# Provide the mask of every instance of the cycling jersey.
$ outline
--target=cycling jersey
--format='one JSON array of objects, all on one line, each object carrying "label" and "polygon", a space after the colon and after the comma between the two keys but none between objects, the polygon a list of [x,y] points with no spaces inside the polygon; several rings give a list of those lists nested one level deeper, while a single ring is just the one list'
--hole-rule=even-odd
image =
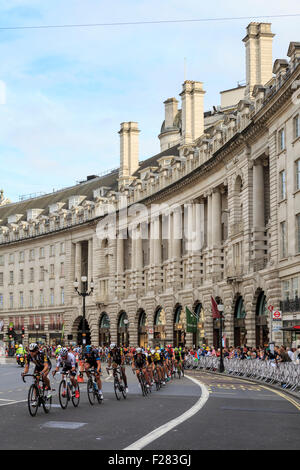
[{"label": "cycling jersey", "polygon": [[100,361],[100,357],[97,351],[96,350],[92,350],[90,354],[84,353],[83,355],[83,359],[84,359],[86,363],[90,364],[90,366],[97,367],[98,367],[97,361]]},{"label": "cycling jersey", "polygon": [[57,366],[58,368],[61,366],[65,367],[65,366],[73,368],[77,366],[75,357],[72,353],[68,353],[66,357],[64,358],[60,355],[57,360]]},{"label": "cycling jersey", "polygon": [[133,358],[135,366],[138,368],[140,368],[145,367],[147,362],[147,358],[145,354],[141,353],[143,354],[135,354]]},{"label": "cycling jersey", "polygon": [[175,351],[174,356],[175,354],[175,360],[178,360],[176,361],[181,360],[182,360],[182,359],[180,351]]},{"label": "cycling jersey", "polygon": [[122,359],[124,355],[122,349],[120,348],[113,348],[115,349],[109,350],[108,355],[108,359],[111,359],[113,363],[117,363],[115,364],[120,365],[122,364]]},{"label": "cycling jersey", "polygon": [[44,365],[47,361],[49,368],[50,371],[51,367],[51,362],[46,352],[41,351],[37,351],[39,352],[33,358],[29,352],[25,357],[25,365],[30,365],[30,362],[33,362],[35,365],[35,372],[40,372],[44,369]]}]

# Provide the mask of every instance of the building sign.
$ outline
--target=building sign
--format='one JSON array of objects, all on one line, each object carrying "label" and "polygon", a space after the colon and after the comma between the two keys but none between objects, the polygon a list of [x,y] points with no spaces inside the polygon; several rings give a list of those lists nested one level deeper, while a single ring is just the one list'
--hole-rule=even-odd
[{"label": "building sign", "polygon": [[277,310],[276,310],[274,311],[273,312],[273,321],[281,321],[282,319],[281,311]]}]

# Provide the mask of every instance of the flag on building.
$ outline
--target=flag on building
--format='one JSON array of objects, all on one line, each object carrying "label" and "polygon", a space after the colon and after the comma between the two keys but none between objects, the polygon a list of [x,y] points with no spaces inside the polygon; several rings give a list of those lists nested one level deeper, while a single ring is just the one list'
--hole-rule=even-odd
[{"label": "flag on building", "polygon": [[197,331],[197,317],[190,311],[188,307],[186,307],[186,322],[187,326],[186,327],[186,331],[192,333],[196,333]]},{"label": "flag on building", "polygon": [[220,314],[218,308],[218,306],[214,298],[211,295],[212,311],[212,315],[213,319],[220,318]]}]

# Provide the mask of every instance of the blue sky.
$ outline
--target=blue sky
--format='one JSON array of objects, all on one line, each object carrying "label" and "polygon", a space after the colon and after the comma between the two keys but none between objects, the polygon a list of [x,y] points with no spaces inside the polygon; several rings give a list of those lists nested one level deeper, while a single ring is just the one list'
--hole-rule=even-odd
[{"label": "blue sky", "polygon": [[[187,61],[186,79],[203,81],[205,91],[205,110],[219,104],[219,91],[236,86],[237,82],[245,79],[245,55],[242,40],[249,20],[236,20],[226,22],[148,25],[94,28],[0,31],[0,92],[5,88],[5,101],[0,104],[0,155],[1,171],[0,186],[5,190],[5,195],[14,201],[18,200],[19,195],[40,192],[47,192],[71,185],[91,174],[97,174],[119,165],[119,140],[118,131],[122,121],[138,121],[140,129],[140,160],[159,152],[159,142],[157,138],[164,115],[163,100],[173,96],[178,98],[184,78],[184,57]],[[40,0],[0,0],[0,27],[17,26],[162,20],[300,13],[300,8],[296,1],[233,1],[202,2],[194,0],[126,0],[103,1],[99,0],[54,0],[47,2]],[[271,19],[274,34],[273,59],[286,58],[289,41],[300,41],[300,18]]]}]

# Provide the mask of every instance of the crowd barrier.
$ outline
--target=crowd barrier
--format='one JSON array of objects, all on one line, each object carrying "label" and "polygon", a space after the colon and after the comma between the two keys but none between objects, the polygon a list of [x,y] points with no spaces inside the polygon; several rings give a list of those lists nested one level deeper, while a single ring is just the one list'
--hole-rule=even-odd
[{"label": "crowd barrier", "polygon": [[[234,376],[257,380],[263,383],[270,384],[276,384],[283,388],[300,394],[300,364],[296,364],[292,362],[278,363],[276,365],[275,361],[270,360],[250,359],[232,359],[224,358],[224,363],[225,373],[229,375]],[[220,359],[214,356],[206,357],[201,355],[198,359],[191,357],[187,357],[185,364],[185,369],[192,369],[205,370],[213,372],[218,372],[219,368]]]}]

